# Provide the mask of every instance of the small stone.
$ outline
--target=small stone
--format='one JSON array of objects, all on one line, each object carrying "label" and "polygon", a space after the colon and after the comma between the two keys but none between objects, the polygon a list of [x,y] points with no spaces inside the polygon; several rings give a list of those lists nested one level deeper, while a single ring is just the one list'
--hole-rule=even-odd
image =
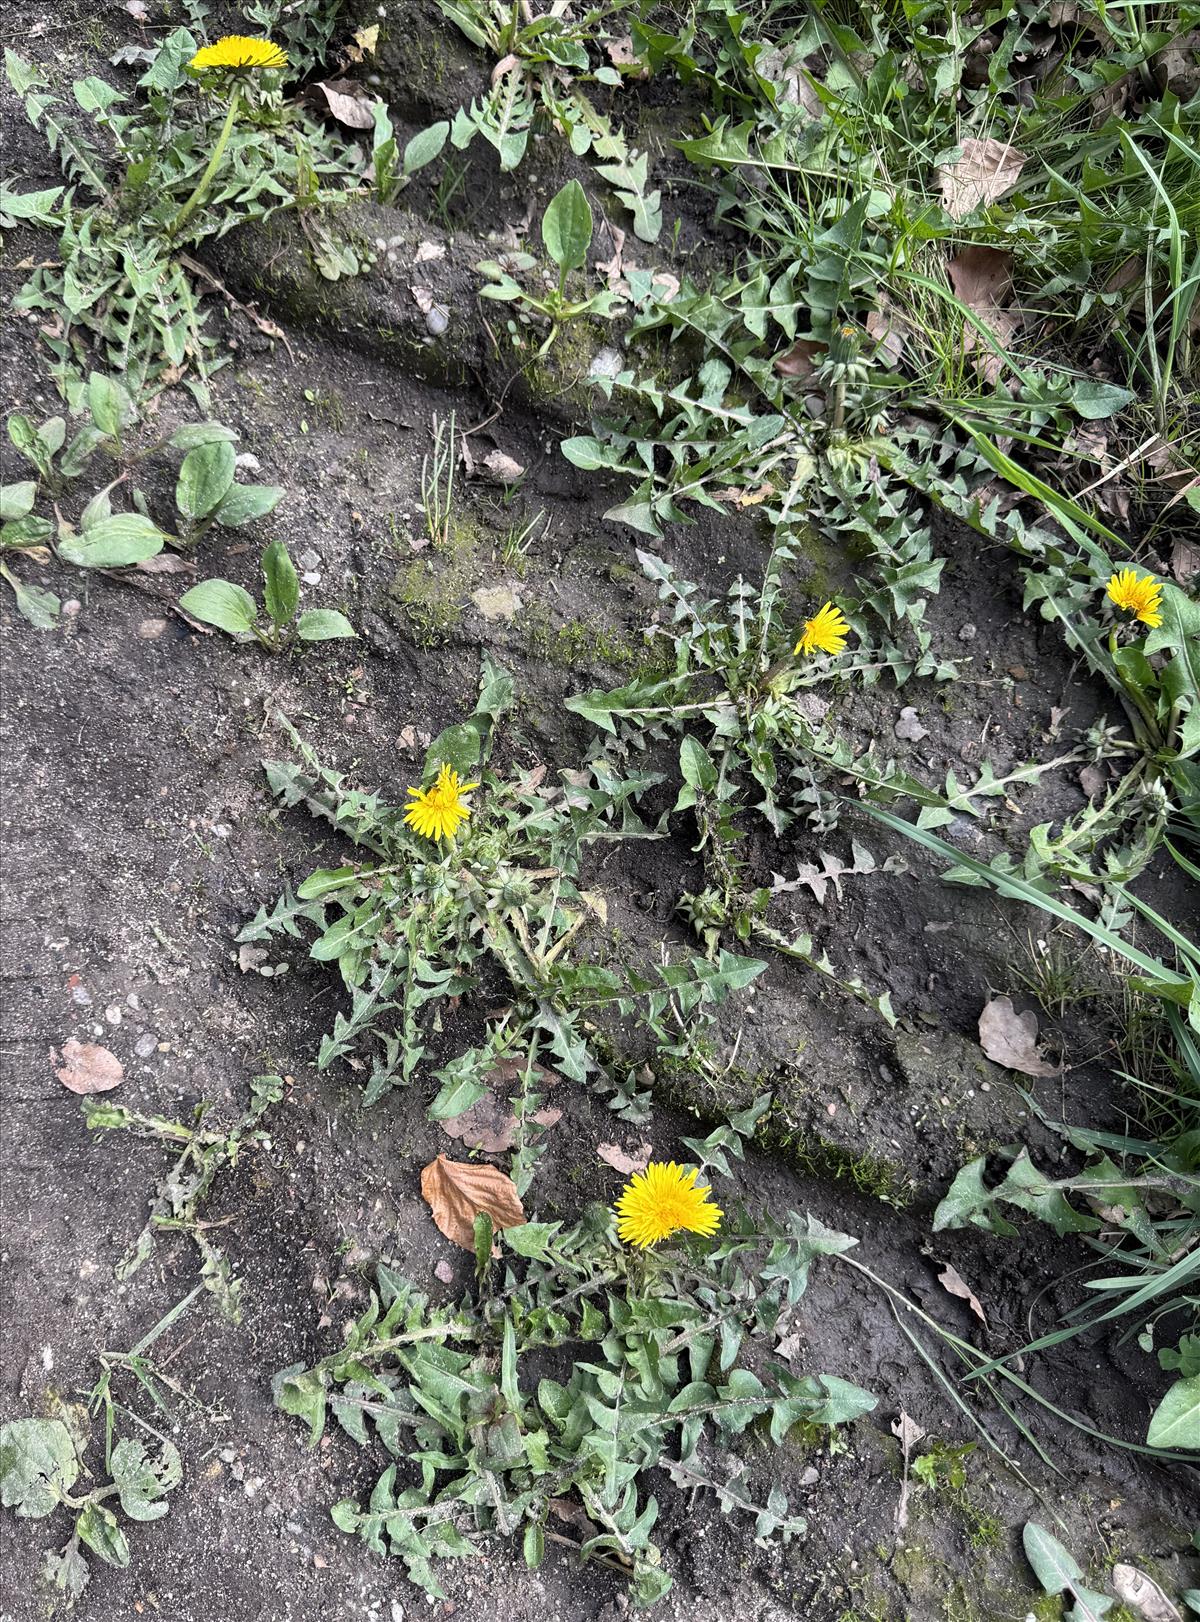
[{"label": "small stone", "polygon": [[1026,667],[1021,664],[1015,664],[1007,668],[1007,672],[1015,681],[1026,681],[1028,678],[1028,672]]},{"label": "small stone", "polygon": [[624,368],[624,358],[615,348],[604,346],[596,352],[589,366],[589,376],[593,378],[615,378]]},{"label": "small stone", "polygon": [[976,639],[978,633],[976,625],[971,622],[966,622],[960,628],[958,632],[958,638],[961,642],[968,643]]},{"label": "small stone", "polygon": [[152,617],[140,621],[138,627],[138,634],[140,638],[147,640],[153,640],[162,636],[168,627],[166,618]]},{"label": "small stone", "polygon": [[69,599],[62,604],[62,612],[65,617],[72,618],[76,617],[80,613],[82,605],[80,601],[76,599]]},{"label": "small stone", "polygon": [[122,1022],[122,1011],[120,1006],[115,1003],[106,1007],[105,1012],[105,1018],[108,1024],[115,1026],[119,1026]]},{"label": "small stone", "polygon": [[321,580],[321,575],[319,571],[313,570],[307,570],[303,572],[301,577],[305,584],[314,586],[319,584]]},{"label": "small stone", "polygon": [[445,333],[449,324],[449,313],[444,305],[434,304],[425,315],[425,322],[428,332],[433,336],[438,337]]},{"label": "small stone", "polygon": [[93,1000],[91,994],[82,986],[78,986],[71,987],[71,1000],[78,1005],[86,1007],[90,1007]]},{"label": "small stone", "polygon": [[158,1045],[155,1034],[147,1032],[139,1036],[135,1044],[135,1055],[141,1058],[147,1058],[154,1054]]},{"label": "small stone", "polygon": [[298,567],[302,570],[313,570],[319,567],[322,559],[312,548],[308,548],[298,556],[297,561]]},{"label": "small stone", "polygon": [[445,1259],[441,1259],[436,1264],[434,1268],[435,1277],[443,1283],[448,1284],[452,1283],[454,1279],[454,1269],[451,1263]]}]

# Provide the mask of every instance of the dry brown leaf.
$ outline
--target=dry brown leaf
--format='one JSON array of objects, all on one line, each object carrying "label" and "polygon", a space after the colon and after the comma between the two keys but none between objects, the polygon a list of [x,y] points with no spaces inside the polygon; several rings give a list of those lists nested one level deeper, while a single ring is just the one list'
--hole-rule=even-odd
[{"label": "dry brown leaf", "polygon": [[357,29],[353,37],[353,43],[347,46],[344,53],[344,58],[347,63],[361,63],[367,55],[375,55],[381,25],[375,24]]},{"label": "dry brown leaf", "polygon": [[440,1122],[442,1129],[451,1137],[461,1142],[467,1147],[489,1154],[503,1153],[513,1146],[517,1135],[517,1119],[508,1107],[489,1092],[460,1115]]},{"label": "dry brown leaf", "polygon": [[1031,1077],[1051,1077],[1061,1074],[1061,1067],[1049,1064],[1037,1051],[1038,1023],[1033,1011],[1017,1014],[1009,997],[992,998],[979,1016],[979,1040],[983,1051],[993,1062]]},{"label": "dry brown leaf", "polygon": [[815,374],[817,359],[824,354],[827,346],[821,342],[802,338],[796,340],[788,350],[775,357],[773,364],[775,369],[781,376],[806,380]]},{"label": "dry brown leaf", "polygon": [[499,449],[494,449],[475,463],[474,476],[489,482],[505,485],[511,485],[521,478],[526,471],[523,465]]},{"label": "dry brown leaf", "polygon": [[590,1519],[582,1504],[578,1500],[555,1497],[547,1500],[547,1506],[551,1513],[562,1523],[575,1526],[589,1538],[597,1535],[598,1529]]},{"label": "dry brown leaf", "polygon": [[1026,162],[1026,155],[1007,144],[993,139],[966,137],[960,143],[962,155],[954,164],[943,166],[937,172],[946,211],[953,220],[962,220],[980,206],[993,202],[1015,186]]},{"label": "dry brown leaf", "polygon": [[631,36],[629,34],[607,40],[604,47],[611,63],[614,67],[633,66],[639,63],[639,59],[633,49]]},{"label": "dry brown leaf", "polygon": [[436,262],[444,259],[446,255],[446,249],[445,244],[426,239],[419,242],[414,258],[414,263]]},{"label": "dry brown leaf", "polygon": [[891,1432],[900,1440],[903,1457],[903,1471],[900,1494],[897,1503],[894,1518],[895,1529],[898,1534],[906,1528],[908,1521],[909,1479],[909,1462],[912,1449],[925,1437],[926,1432],[901,1408],[897,1418],[891,1422]]},{"label": "dry brown leaf", "polygon": [[139,571],[154,574],[193,574],[197,572],[197,565],[175,553],[163,552],[139,561],[135,566]]},{"label": "dry brown leaf", "polygon": [[868,313],[865,324],[867,333],[877,344],[879,357],[892,367],[898,364],[903,352],[904,342],[893,317],[884,310],[873,310]]},{"label": "dry brown leaf", "polygon": [[499,60],[492,69],[490,80],[493,89],[504,75],[513,70],[521,67],[520,58],[510,52]]},{"label": "dry brown leaf", "polygon": [[958,1271],[950,1263],[945,1263],[938,1275],[938,1281],[949,1294],[966,1302],[970,1309],[986,1328],[987,1324],[986,1316],[978,1298],[962,1278]]},{"label": "dry brown leaf", "polygon": [[1180,1612],[1167,1597],[1159,1585],[1147,1575],[1131,1565],[1119,1563],[1113,1567],[1111,1578],[1114,1591],[1119,1601],[1135,1610],[1148,1622],[1181,1622]]},{"label": "dry brown leaf", "polygon": [[65,1042],[60,1054],[51,1049],[51,1059],[61,1059],[61,1067],[55,1070],[59,1080],[69,1091],[78,1095],[90,1095],[114,1089],[123,1082],[123,1066],[113,1053],[98,1044],[83,1044],[72,1038]]},{"label": "dry brown leaf", "polygon": [[[964,248],[947,264],[947,273],[956,297],[983,321],[998,344],[1006,344],[1020,325],[1020,314],[1007,306],[1012,292],[1012,254],[975,243]],[[987,382],[995,383],[1003,363],[985,337],[972,326],[967,326],[963,336],[964,353],[982,351],[977,362],[980,373]]]},{"label": "dry brown leaf", "polygon": [[434,291],[425,285],[410,286],[410,293],[418,309],[424,314],[429,314],[434,304]]},{"label": "dry brown leaf", "polygon": [[1187,586],[1200,571],[1200,542],[1178,535],[1172,544],[1171,571],[1174,578],[1181,586]]},{"label": "dry brown leaf", "polygon": [[356,129],[371,129],[374,123],[371,98],[367,95],[362,86],[351,80],[342,79],[320,82],[312,87],[314,100],[318,93],[323,99],[330,113],[343,125]]},{"label": "dry brown leaf", "polygon": [[597,1153],[601,1160],[624,1176],[644,1174],[653,1152],[652,1146],[644,1141],[632,1151],[628,1153],[615,1144],[602,1143],[597,1145]]},{"label": "dry brown leaf", "polygon": [[1104,769],[1099,764],[1089,764],[1081,769],[1079,776],[1080,786],[1088,797],[1089,801],[1097,799],[1105,790],[1107,779]]},{"label": "dry brown leaf", "polygon": [[421,1194],[429,1206],[437,1227],[453,1243],[469,1252],[474,1252],[474,1220],[480,1213],[487,1212],[496,1228],[501,1230],[525,1222],[523,1206],[511,1178],[490,1165],[454,1162],[439,1154],[421,1172]]}]

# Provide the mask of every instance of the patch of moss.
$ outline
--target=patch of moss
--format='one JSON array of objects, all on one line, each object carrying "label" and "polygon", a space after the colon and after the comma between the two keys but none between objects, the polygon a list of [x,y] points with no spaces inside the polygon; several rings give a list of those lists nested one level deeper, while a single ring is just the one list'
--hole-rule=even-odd
[{"label": "patch of moss", "polygon": [[912,1203],[918,1190],[899,1166],[865,1152],[857,1152],[815,1134],[784,1133],[772,1136],[773,1146],[786,1150],[801,1169],[822,1180],[848,1183],[858,1192],[877,1199],[898,1209],[903,1209]]},{"label": "patch of moss", "polygon": [[613,630],[595,619],[574,618],[559,627],[552,626],[545,608],[540,604],[534,604],[523,614],[520,624],[526,634],[530,652],[538,659],[560,668],[571,668],[582,664],[601,663],[632,675],[656,676],[662,673],[661,663],[650,655],[644,642],[637,642],[627,635]]},{"label": "patch of moss", "polygon": [[587,403],[590,398],[589,370],[595,356],[609,338],[606,329],[598,323],[581,318],[565,323],[547,352],[530,363],[525,373],[528,391],[536,399],[570,400],[577,393],[579,404]]}]

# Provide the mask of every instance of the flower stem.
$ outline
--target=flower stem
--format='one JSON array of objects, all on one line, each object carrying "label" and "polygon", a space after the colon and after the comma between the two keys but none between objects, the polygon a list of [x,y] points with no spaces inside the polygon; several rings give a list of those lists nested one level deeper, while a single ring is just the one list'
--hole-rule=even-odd
[{"label": "flower stem", "polygon": [[194,191],[181,209],[168,229],[168,236],[175,237],[203,199],[219,166],[233,129],[240,106],[239,92],[235,86],[231,93],[228,112],[206,167]]}]

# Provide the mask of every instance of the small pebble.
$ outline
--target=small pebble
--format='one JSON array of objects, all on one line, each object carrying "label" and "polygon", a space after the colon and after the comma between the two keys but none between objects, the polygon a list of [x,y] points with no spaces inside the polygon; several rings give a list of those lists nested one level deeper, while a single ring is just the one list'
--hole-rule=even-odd
[{"label": "small pebble", "polygon": [[435,337],[445,333],[449,324],[449,313],[445,306],[434,304],[425,316],[425,322],[428,332]]},{"label": "small pebble", "polygon": [[113,1026],[119,1026],[122,1022],[122,1011],[119,1005],[113,1004],[106,1007],[105,1012],[105,1018],[108,1023]]},{"label": "small pebble", "polygon": [[147,1058],[154,1054],[157,1047],[157,1040],[153,1033],[146,1032],[139,1036],[135,1044],[135,1054],[141,1058]]},{"label": "small pebble", "polygon": [[958,633],[959,640],[965,643],[969,643],[975,639],[978,633],[976,625],[970,622],[966,622],[960,629]]}]

